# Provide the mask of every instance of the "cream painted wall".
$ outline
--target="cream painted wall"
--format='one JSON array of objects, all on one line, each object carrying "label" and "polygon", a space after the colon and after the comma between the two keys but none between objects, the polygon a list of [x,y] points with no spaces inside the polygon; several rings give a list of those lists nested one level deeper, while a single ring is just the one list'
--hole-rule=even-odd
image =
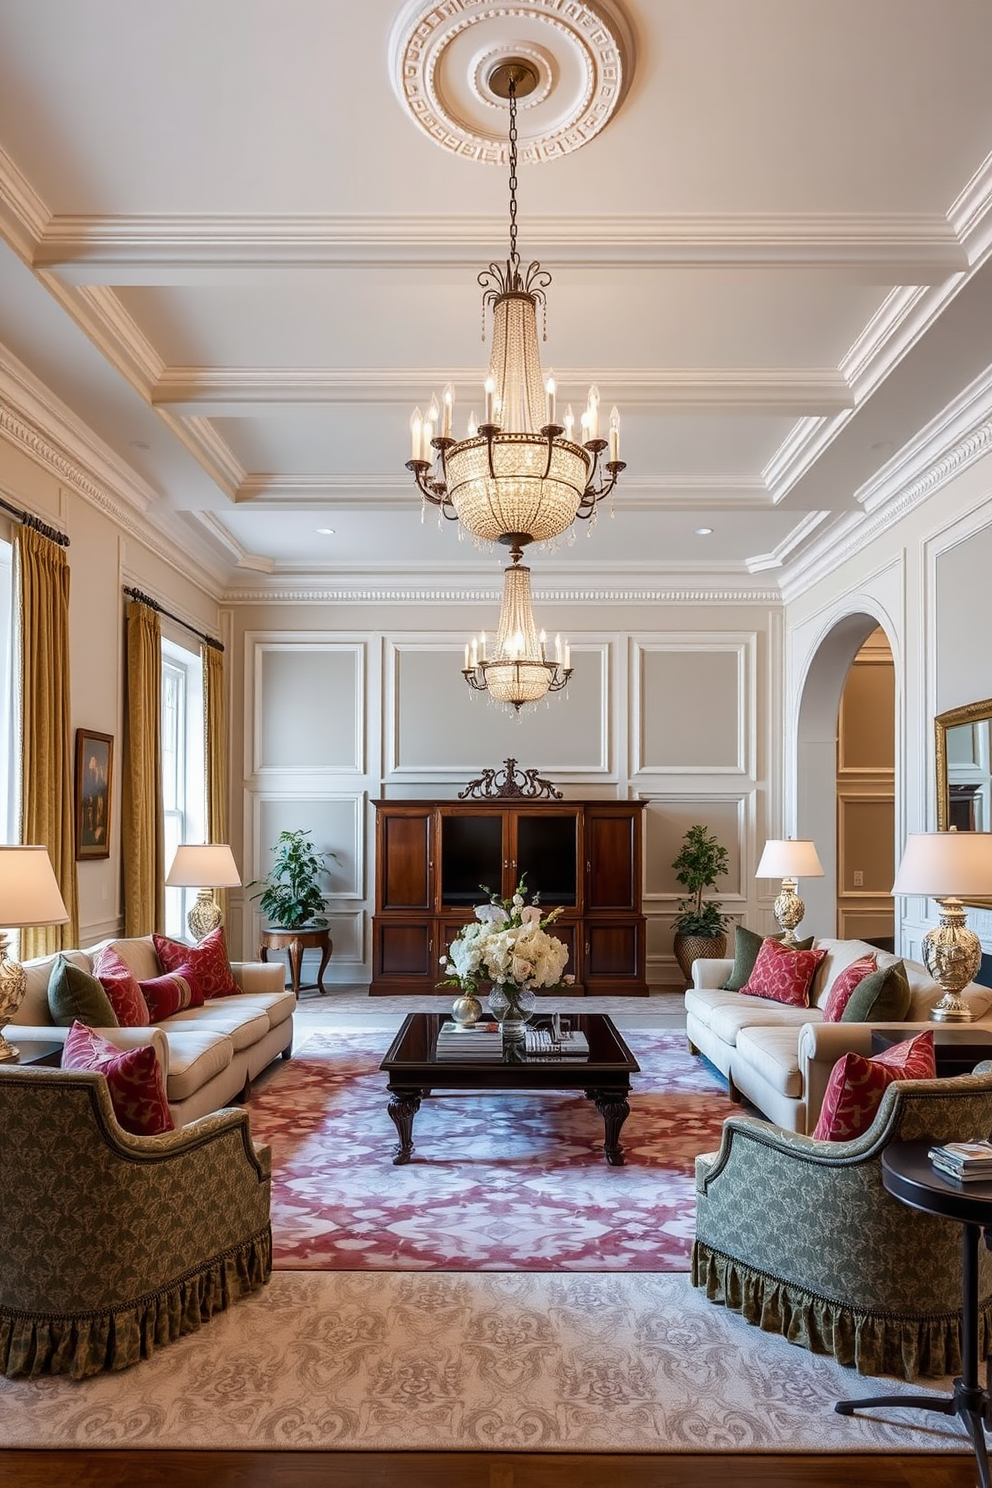
[{"label": "cream painted wall", "polygon": [[[783,813],[790,830],[816,836],[829,877],[803,887],[808,925],[820,933],[833,916],[835,842],[829,822],[815,813],[825,790],[826,729],[831,717],[836,731],[836,703],[847,664],[876,623],[882,626],[891,645],[895,670],[895,834],[896,860],[906,833],[936,828],[933,715],[960,703],[992,695],[992,658],[985,643],[992,604],[986,577],[992,553],[992,455],[985,455],[929,488],[902,516],[883,526],[873,540],[854,543],[849,557],[786,606],[785,673],[786,697]],[[921,937],[936,920],[931,901],[911,899],[896,903],[896,947],[918,960]],[[992,951],[992,914],[972,910],[969,921]]]},{"label": "cream painted wall", "polygon": [[217,634],[219,621],[217,602],[179,573],[176,556],[154,549],[154,535],[143,541],[137,521],[127,531],[109,514],[21,451],[0,438],[0,494],[17,507],[27,509],[69,536],[72,725],[111,734],[114,738],[114,779],[111,813],[111,857],[77,863],[81,944],[86,945],[119,931],[121,923],[120,802],[122,711],[123,584],[137,586],[199,628]]},{"label": "cream painted wall", "polygon": [[[333,854],[327,886],[334,951],[328,980],[368,981],[369,923],[374,905],[374,799],[453,797],[473,778],[512,755],[522,768],[537,768],[570,798],[647,798],[644,898],[648,924],[648,977],[655,986],[681,986],[669,929],[679,892],[669,867],[688,824],[709,823],[730,850],[732,869],[717,895],[734,919],[770,926],[770,902],[758,895],[752,868],[770,826],[767,802],[780,794],[778,752],[763,741],[780,736],[781,619],[779,609],[764,604],[702,605],[696,603],[557,605],[553,624],[570,638],[575,673],[566,692],[517,720],[470,692],[461,675],[465,636],[478,628],[478,609],[466,604],[314,604],[240,605],[229,610],[232,650],[233,788],[242,795],[234,810],[233,841],[247,876],[265,873],[275,832],[283,826],[312,827],[316,845]],[[232,906],[232,939],[249,952],[263,924],[250,898]]]}]

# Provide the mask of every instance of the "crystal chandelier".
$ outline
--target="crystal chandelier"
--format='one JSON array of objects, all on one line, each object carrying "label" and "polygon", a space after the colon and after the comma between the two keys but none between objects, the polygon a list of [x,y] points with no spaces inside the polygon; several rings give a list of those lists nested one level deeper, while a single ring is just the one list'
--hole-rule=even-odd
[{"label": "crystal chandelier", "polygon": [[525,705],[537,703],[548,693],[563,690],[572,673],[568,642],[556,636],[554,660],[547,660],[545,633],[538,634],[531,606],[530,569],[520,564],[523,549],[515,543],[512,549],[512,564],[504,570],[504,588],[498,629],[492,656],[487,658],[485,632],[466,645],[463,674],[472,690],[488,692],[493,701],[519,712]]},{"label": "crystal chandelier", "polygon": [[536,261],[523,270],[517,248],[517,98],[533,91],[538,75],[527,61],[511,60],[496,68],[489,79],[490,89],[509,100],[509,255],[504,265],[494,262],[478,276],[485,308],[493,308],[493,335],[485,395],[485,420],[477,426],[472,415],[464,440],[452,438],[453,388],[445,387],[440,407],[433,397],[426,419],[418,408],[411,418],[412,457],[407,463],[425,502],[436,506],[445,518],[458,521],[477,538],[518,547],[559,537],[577,519],[592,518],[600,501],[611,493],[625,464],[619,457],[619,414],[611,409],[608,440],[600,437],[599,391],[592,387],[577,431],[571,407],[558,423],[555,379],[543,379],[538,347],[537,308],[546,306],[545,291],[552,278]]}]

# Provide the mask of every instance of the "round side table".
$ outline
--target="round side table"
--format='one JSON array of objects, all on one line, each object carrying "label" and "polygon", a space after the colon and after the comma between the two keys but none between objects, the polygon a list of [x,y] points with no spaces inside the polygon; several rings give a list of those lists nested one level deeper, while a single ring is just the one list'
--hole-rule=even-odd
[{"label": "round side table", "polygon": [[333,944],[327,928],[306,928],[296,930],[266,929],[261,932],[258,959],[266,963],[269,950],[278,951],[285,950],[288,954],[293,993],[298,997],[301,989],[301,978],[303,954],[305,950],[316,949],[320,951],[320,961],[316,982],[308,985],[316,986],[322,996],[327,993],[323,981],[323,975],[333,950]]},{"label": "round side table", "polygon": [[882,1153],[882,1182],[887,1191],[911,1208],[957,1221],[962,1225],[962,1284],[963,1300],[961,1338],[962,1369],[950,1396],[883,1396],[838,1402],[834,1409],[845,1416],[861,1408],[888,1406],[921,1408],[961,1417],[975,1453],[982,1488],[990,1488],[990,1473],[985,1433],[990,1424],[990,1396],[979,1381],[979,1249],[982,1236],[992,1237],[992,1182],[947,1179],[934,1168],[927,1155],[932,1142],[891,1143]]}]

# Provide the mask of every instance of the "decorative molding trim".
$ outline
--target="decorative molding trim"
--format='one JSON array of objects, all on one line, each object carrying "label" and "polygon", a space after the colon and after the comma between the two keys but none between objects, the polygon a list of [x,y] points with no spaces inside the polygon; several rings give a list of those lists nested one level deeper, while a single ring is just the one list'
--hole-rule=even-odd
[{"label": "decorative molding trim", "polygon": [[748,572],[755,573],[781,567],[789,555],[814,534],[813,533],[832,513],[825,511],[813,511],[802,517],[791,531],[772,552],[746,559],[745,564]]},{"label": "decorative molding trim", "polygon": [[38,245],[52,220],[51,212],[8,153],[0,146],[0,230],[8,243],[27,264],[31,265]]},{"label": "decorative molding trim", "polygon": [[[495,214],[422,213],[371,216],[206,214],[65,215],[49,217],[42,206],[43,221],[27,213],[28,230],[36,241],[34,267],[52,269],[65,282],[145,284],[182,282],[182,270],[225,270],[242,267],[275,271],[303,266],[436,264],[473,266],[504,238],[505,217]],[[970,261],[952,225],[941,214],[709,214],[546,215],[528,214],[528,240],[537,256],[571,264],[769,268],[799,266],[878,271],[879,283],[925,285],[967,269]],[[6,197],[3,163],[0,155],[0,202]]]},{"label": "decorative molding trim", "polygon": [[[336,505],[353,506],[356,493],[361,495],[363,509],[410,510],[411,486],[408,474],[392,472],[383,474],[271,476],[264,473],[248,473],[234,496],[236,505],[274,511],[291,502],[295,508],[311,506],[323,510]],[[637,472],[624,474],[621,494],[610,497],[616,510],[635,509],[642,511],[670,509],[704,496],[709,510],[770,507],[773,502],[761,478],[735,477],[722,472],[687,474]],[[636,491],[636,501],[629,498]]]},{"label": "decorative molding trim", "polygon": [[[656,776],[698,775],[731,777],[739,775],[754,779],[757,754],[756,690],[757,686],[757,633],[753,631],[674,631],[648,637],[633,633],[629,636],[629,677],[630,719],[628,731],[628,772],[639,780]],[[706,766],[690,761],[667,765],[645,764],[643,757],[644,738],[643,732],[645,684],[644,657],[659,653],[697,654],[728,654],[736,658],[737,710],[736,761]]]},{"label": "decorative molding trim", "polygon": [[986,156],[947,212],[947,220],[955,236],[967,249],[972,262],[987,247],[989,230],[992,225],[992,153]]},{"label": "decorative molding trim", "polygon": [[266,556],[251,554],[238,543],[221,520],[211,511],[196,510],[187,514],[206,529],[215,539],[233,558],[238,568],[251,570],[263,573],[272,573],[275,569],[275,562]]},{"label": "decorative molding trim", "polygon": [[[499,591],[494,588],[468,588],[461,590],[440,587],[431,589],[373,587],[348,589],[325,586],[293,587],[277,583],[270,588],[229,588],[224,592],[223,603],[238,606],[272,602],[291,604],[434,604],[499,602]],[[744,604],[779,605],[784,601],[779,589],[706,589],[691,589],[565,589],[535,592],[535,600],[583,603],[627,603],[656,605],[660,603],[695,604],[739,603]]]}]

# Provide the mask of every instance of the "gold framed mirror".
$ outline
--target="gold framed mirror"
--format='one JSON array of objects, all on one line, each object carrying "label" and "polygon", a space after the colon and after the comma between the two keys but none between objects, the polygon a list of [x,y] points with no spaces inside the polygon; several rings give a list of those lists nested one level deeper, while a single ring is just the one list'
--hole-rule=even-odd
[{"label": "gold framed mirror", "polygon": [[[947,830],[953,826],[959,830],[992,831],[992,698],[960,706],[935,717],[935,748],[938,830]],[[992,907],[992,899],[974,899],[966,902],[982,907]]]}]

